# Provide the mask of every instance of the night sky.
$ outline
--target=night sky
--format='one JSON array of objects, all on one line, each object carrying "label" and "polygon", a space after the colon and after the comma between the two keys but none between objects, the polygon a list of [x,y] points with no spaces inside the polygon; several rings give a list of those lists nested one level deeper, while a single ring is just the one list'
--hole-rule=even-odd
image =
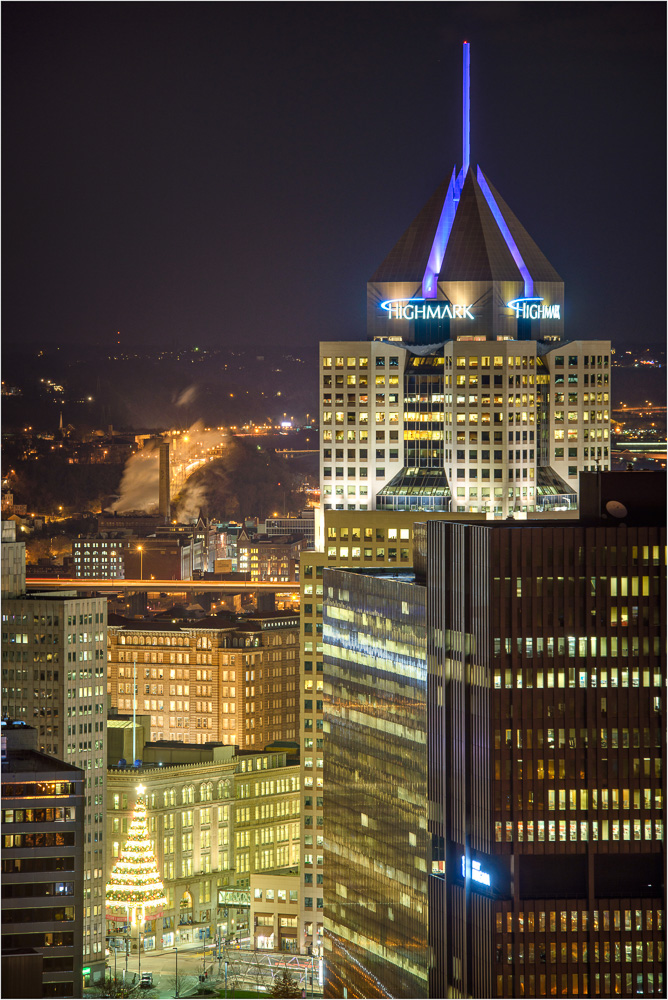
[{"label": "night sky", "polygon": [[461,161],[461,41],[471,42],[472,162],[478,162],[566,282],[566,330],[568,337],[610,337],[617,346],[664,342],[666,309],[665,6],[661,3],[397,3],[11,3],[3,5],[4,343],[34,345],[114,344],[119,329],[122,345],[240,346],[314,348],[319,340],[365,337],[365,282],[440,181]]}]

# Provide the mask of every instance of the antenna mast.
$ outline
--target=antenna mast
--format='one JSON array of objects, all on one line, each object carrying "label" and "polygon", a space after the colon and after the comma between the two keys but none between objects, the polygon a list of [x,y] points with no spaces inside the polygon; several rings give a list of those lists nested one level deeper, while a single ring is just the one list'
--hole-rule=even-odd
[{"label": "antenna mast", "polygon": [[462,173],[464,179],[468,170],[470,162],[470,46],[468,42],[464,40],[463,47],[463,154],[462,158],[463,164],[463,169]]}]

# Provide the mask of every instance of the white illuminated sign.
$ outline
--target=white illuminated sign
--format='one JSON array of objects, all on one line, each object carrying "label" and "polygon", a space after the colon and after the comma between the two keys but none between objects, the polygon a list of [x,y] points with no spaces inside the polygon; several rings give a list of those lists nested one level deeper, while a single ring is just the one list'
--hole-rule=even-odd
[{"label": "white illuminated sign", "polygon": [[482,870],[479,862],[472,859],[470,863],[470,867],[467,866],[466,857],[462,855],[462,875],[464,878],[469,877],[473,880],[486,886],[491,887],[491,880],[490,875]]},{"label": "white illuminated sign", "polygon": [[543,299],[539,297],[525,297],[513,300],[507,303],[507,307],[515,310],[517,319],[561,319],[559,304],[549,306],[541,305]]},{"label": "white illuminated sign", "polygon": [[410,321],[420,319],[467,319],[471,320],[475,318],[471,311],[471,305],[462,306],[446,302],[427,302],[423,299],[395,299],[382,301],[379,306],[389,314],[389,319],[402,319]]}]

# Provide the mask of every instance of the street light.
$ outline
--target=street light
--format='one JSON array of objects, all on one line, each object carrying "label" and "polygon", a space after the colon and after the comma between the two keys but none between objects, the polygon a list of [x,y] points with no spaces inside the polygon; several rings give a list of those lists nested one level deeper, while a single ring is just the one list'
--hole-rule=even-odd
[{"label": "street light", "polygon": [[137,549],[140,554],[140,580],[143,580],[143,546],[138,544]]},{"label": "street light", "polygon": [[178,967],[178,949],[176,946],[175,949],[175,996],[178,1000],[179,994]]},{"label": "street light", "polygon": [[143,910],[138,922],[138,971],[139,979],[141,982],[141,948],[142,938],[143,914]]}]

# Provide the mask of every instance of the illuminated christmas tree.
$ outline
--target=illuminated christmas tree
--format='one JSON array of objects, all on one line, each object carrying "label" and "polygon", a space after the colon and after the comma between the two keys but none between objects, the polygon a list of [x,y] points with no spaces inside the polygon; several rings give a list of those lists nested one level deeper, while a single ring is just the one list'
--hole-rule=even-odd
[{"label": "illuminated christmas tree", "polygon": [[125,909],[131,916],[132,924],[136,923],[138,913],[142,923],[147,909],[154,909],[167,904],[162,883],[149,838],[146,817],[147,812],[143,794],[145,789],[140,785],[137,789],[139,794],[128,836],[120,857],[113,869],[106,890],[106,906],[111,909]]}]

